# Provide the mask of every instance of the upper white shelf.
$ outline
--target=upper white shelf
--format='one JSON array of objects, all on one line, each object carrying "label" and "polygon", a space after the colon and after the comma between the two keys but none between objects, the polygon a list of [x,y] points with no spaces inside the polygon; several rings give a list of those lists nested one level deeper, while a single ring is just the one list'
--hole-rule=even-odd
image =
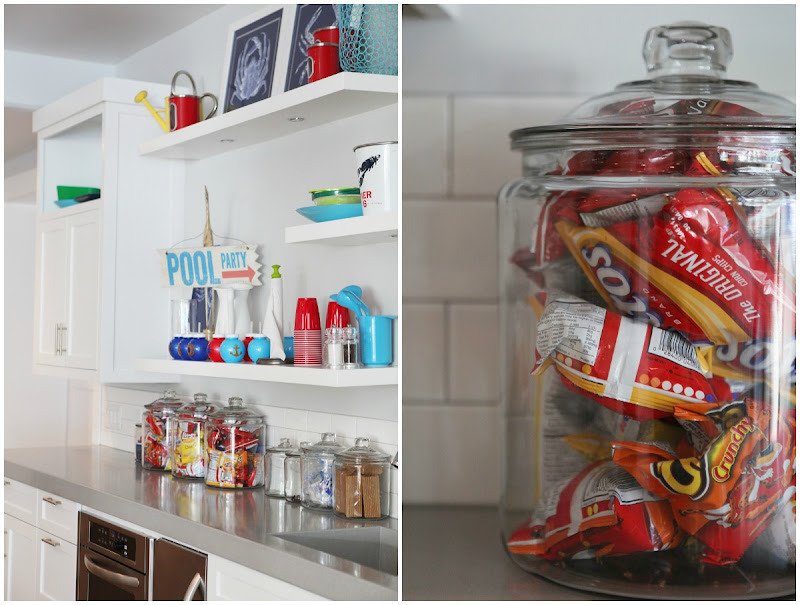
[{"label": "upper white shelf", "polygon": [[398,76],[390,76],[344,72],[215,117],[143,143],[139,147],[139,154],[165,158],[197,160],[210,157],[291,134],[303,130],[394,104],[398,102]]},{"label": "upper white shelf", "polygon": [[395,212],[350,218],[290,227],[285,228],[285,240],[286,244],[297,243],[313,243],[343,246],[353,246],[383,243],[397,242],[398,230],[398,214]]},{"label": "upper white shelf", "polygon": [[190,376],[200,376],[214,378],[226,378],[329,387],[358,387],[392,385],[398,385],[398,367],[372,368],[362,368],[350,370],[335,370],[319,367],[309,367],[286,365],[270,366],[247,363],[229,363],[199,362],[168,359],[136,359],[135,368],[140,371]]}]

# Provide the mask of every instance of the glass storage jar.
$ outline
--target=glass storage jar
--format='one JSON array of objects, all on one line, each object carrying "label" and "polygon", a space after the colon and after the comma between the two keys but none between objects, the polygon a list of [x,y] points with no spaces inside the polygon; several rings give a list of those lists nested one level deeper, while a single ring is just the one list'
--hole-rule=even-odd
[{"label": "glass storage jar", "polygon": [[335,433],[323,433],[320,441],[315,444],[301,448],[302,505],[306,508],[329,511],[333,509],[333,471],[334,455],[343,449],[342,445],[337,442]]},{"label": "glass storage jar", "polygon": [[278,445],[266,449],[265,462],[266,475],[265,482],[265,493],[269,496],[281,498],[285,497],[285,489],[284,466],[286,456],[293,448],[290,439],[282,437]]},{"label": "glass storage jar", "polygon": [[287,452],[284,461],[284,491],[286,500],[290,502],[301,502],[302,498],[302,477],[300,464],[301,462],[301,453],[302,449],[311,446],[310,442],[301,442],[298,449],[293,449]]},{"label": "glass storage jar", "polygon": [[264,486],[264,455],[266,431],[265,417],[245,407],[240,397],[231,397],[228,401],[228,406],[220,409],[209,415],[205,425],[206,485],[224,488],[250,488]]},{"label": "glass storage jar", "polygon": [[171,462],[169,454],[167,426],[167,419],[174,414],[183,403],[176,395],[174,390],[166,390],[160,398],[144,406],[145,410],[142,415],[142,466],[146,469],[167,471],[171,469]]},{"label": "glass storage jar", "polygon": [[524,176],[503,186],[498,198],[501,352],[501,394],[505,415],[505,467],[501,519],[505,546],[518,566],[565,585],[615,595],[677,599],[767,598],[795,591],[795,105],[750,83],[723,79],[732,52],[728,30],[690,22],[650,29],[643,48],[650,79],[627,83],[578,107],[560,123],[511,132],[512,148],[522,151]]},{"label": "glass storage jar", "polygon": [[210,404],[205,393],[195,393],[192,403],[186,403],[176,410],[175,414],[169,417],[167,421],[167,428],[169,439],[168,447],[171,459],[171,473],[177,477],[199,479],[205,477],[204,426],[209,415],[215,411],[216,407]]},{"label": "glass storage jar", "polygon": [[358,438],[353,447],[335,454],[334,469],[334,488],[335,512],[337,516],[348,518],[383,519],[389,515],[390,497],[390,456],[376,451],[370,447],[370,439]]}]

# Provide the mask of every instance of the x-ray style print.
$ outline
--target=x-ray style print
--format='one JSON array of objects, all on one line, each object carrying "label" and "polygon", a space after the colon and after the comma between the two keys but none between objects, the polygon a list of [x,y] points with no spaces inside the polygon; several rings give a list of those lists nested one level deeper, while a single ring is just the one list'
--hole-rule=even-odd
[{"label": "x-ray style print", "polygon": [[225,100],[225,112],[230,111],[270,97],[271,95],[283,8],[237,30],[234,34]]}]

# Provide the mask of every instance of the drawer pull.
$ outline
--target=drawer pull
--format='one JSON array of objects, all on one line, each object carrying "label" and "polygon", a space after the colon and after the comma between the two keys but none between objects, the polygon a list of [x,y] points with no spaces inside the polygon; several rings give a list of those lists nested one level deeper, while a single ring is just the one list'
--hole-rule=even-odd
[{"label": "drawer pull", "polygon": [[49,497],[46,497],[42,500],[50,504],[55,505],[60,505],[63,503],[62,502]]},{"label": "drawer pull", "polygon": [[49,538],[43,538],[41,541],[51,546],[55,547],[59,547],[60,543]]},{"label": "drawer pull", "polygon": [[11,482],[7,480],[4,480],[4,485],[10,485]]}]

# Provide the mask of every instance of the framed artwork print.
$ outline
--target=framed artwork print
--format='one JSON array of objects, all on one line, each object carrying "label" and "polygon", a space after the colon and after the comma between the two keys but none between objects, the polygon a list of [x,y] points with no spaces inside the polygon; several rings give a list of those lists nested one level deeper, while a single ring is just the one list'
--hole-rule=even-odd
[{"label": "framed artwork print", "polygon": [[339,4],[300,4],[296,5],[295,14],[285,86],[284,91],[292,90],[308,83],[309,74],[308,55],[308,48],[314,41],[313,32],[319,29],[339,25]]},{"label": "framed artwork print", "polygon": [[272,96],[275,84],[279,86],[284,80],[287,67],[287,55],[291,38],[294,5],[271,5],[250,16],[231,25],[229,30],[226,61],[224,62],[223,87],[220,97],[223,101],[222,109],[224,113],[252,104]]}]

